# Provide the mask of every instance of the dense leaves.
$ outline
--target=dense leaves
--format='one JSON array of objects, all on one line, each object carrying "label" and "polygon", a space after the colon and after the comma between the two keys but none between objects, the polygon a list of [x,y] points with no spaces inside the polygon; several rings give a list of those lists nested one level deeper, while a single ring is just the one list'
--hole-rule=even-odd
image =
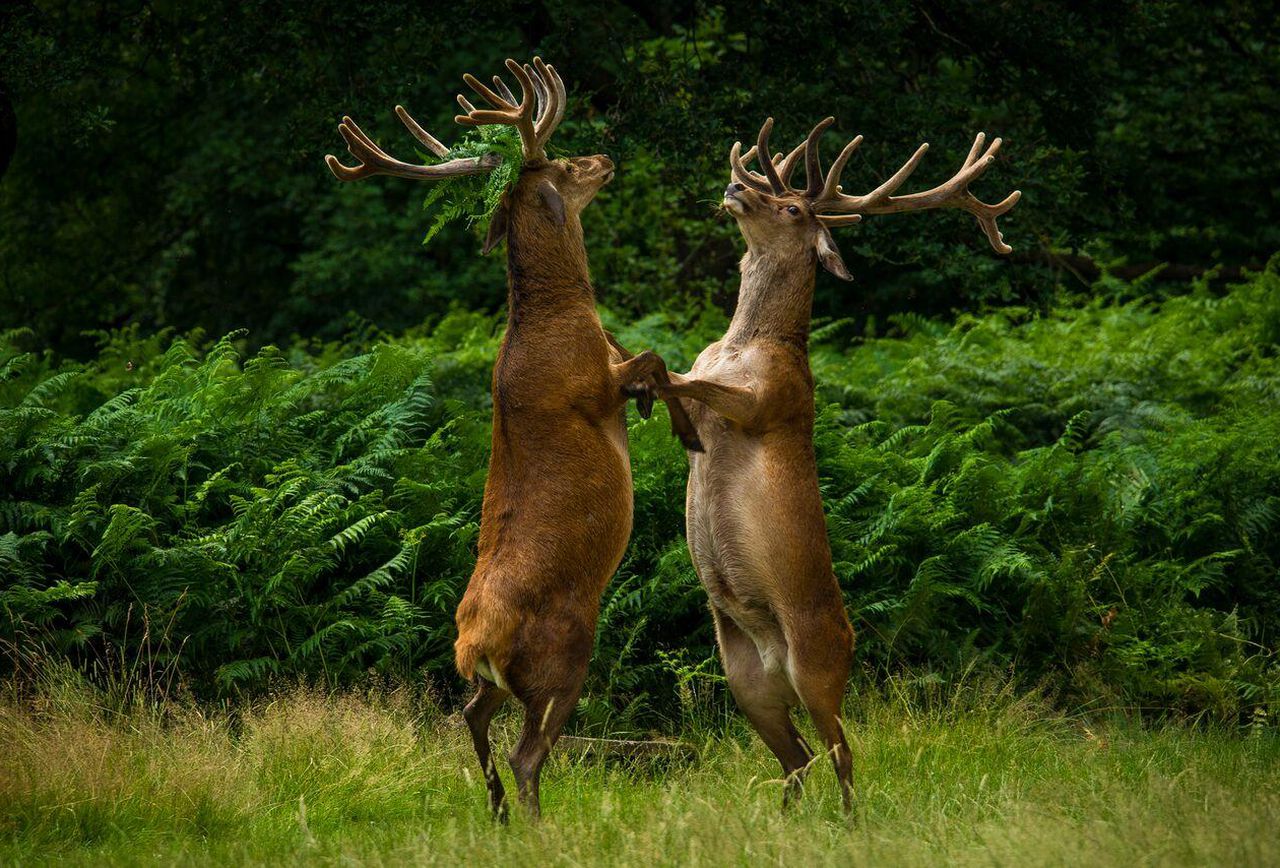
[{"label": "dense leaves", "polygon": [[[321,159],[342,146],[333,126],[346,113],[396,156],[413,160],[412,139],[390,112],[400,102],[459,154],[514,144],[466,137],[451,118],[462,72],[496,73],[504,57],[544,53],[565,74],[571,105],[551,151],[611,154],[619,177],[583,215],[592,266],[608,324],[631,346],[656,348],[678,369],[721,332],[737,286],[738,230],[715,210],[729,147],[773,114],[779,148],[831,114],[841,134],[867,136],[845,173],[847,189],[875,186],[923,139],[933,144],[912,185],[948,177],[978,130],[1006,138],[1000,161],[974,191],[990,199],[1021,187],[1025,198],[1001,223],[1015,255],[993,257],[969,218],[958,213],[875,219],[836,234],[858,282],[818,277],[812,350],[818,389],[817,448],[834,554],[867,671],[949,679],[975,665],[1005,668],[1068,702],[1266,716],[1280,703],[1280,458],[1280,278],[1266,260],[1280,245],[1277,17],[1264,3],[787,3],[455,3],[442,15],[410,3],[21,1],[0,7],[0,642],[11,665],[59,655],[92,672],[144,672],[210,697],[256,691],[282,677],[344,683],[366,672],[425,673],[447,692],[460,687],[451,669],[452,612],[471,569],[488,446],[489,380],[505,295],[500,257],[479,258],[477,233],[513,172],[432,187],[387,179],[339,185]],[[636,534],[604,601],[584,719],[594,725],[647,726],[719,691],[706,605],[682,542],[684,458],[661,418],[632,424]]]},{"label": "dense leaves", "polygon": [[453,98],[467,69],[487,79],[506,57],[542,52],[564,72],[572,103],[553,144],[573,153],[608,152],[619,164],[619,177],[587,217],[593,267],[609,305],[631,317],[707,295],[728,304],[739,243],[732,226],[707,219],[728,176],[726,155],[734,139],[750,140],[767,114],[777,117],[776,144],[797,141],[815,120],[834,114],[841,136],[867,135],[847,173],[849,190],[874,187],[925,139],[933,146],[916,179],[928,185],[954,172],[978,129],[1006,138],[1001,161],[975,191],[996,198],[1020,186],[1025,199],[1001,224],[1016,252],[1012,262],[991,257],[970,218],[957,214],[878,219],[839,235],[864,293],[821,277],[818,312],[838,316],[975,309],[981,301],[1042,302],[1060,281],[1075,286],[1087,260],[1045,260],[1063,252],[1139,266],[1164,261],[1188,267],[1259,265],[1280,246],[1280,126],[1272,121],[1280,74],[1276,16],[1269,4],[1164,2],[988,3],[909,0],[711,5],[685,2],[454,3],[440,9],[402,2],[359,4],[338,0],[15,2],[0,8],[0,166],[12,141],[18,146],[0,187],[0,328],[30,326],[46,344],[86,358],[93,348],[81,331],[134,323],[222,333],[248,326],[252,345],[345,332],[348,311],[394,331],[417,325],[455,302],[492,311],[505,299],[499,262],[477,259],[478,243],[457,225],[425,251],[413,248],[433,219],[417,210],[425,187],[395,180],[342,186],[325,171],[322,156],[343,149],[334,125],[346,113],[395,155],[412,160],[414,142],[391,112],[401,102],[446,144],[460,141]]},{"label": "dense leaves", "polygon": [[[820,408],[816,444],[836,565],[860,639],[860,658],[871,671],[930,671],[947,678],[978,662],[1042,682],[1071,703],[1139,705],[1233,716],[1280,703],[1280,585],[1280,400],[1280,273],[1273,269],[1219,295],[1203,286],[1158,304],[1143,297],[1064,304],[1046,315],[1013,308],[947,325],[916,317],[896,320],[892,336],[848,342],[849,322],[833,321],[816,330],[812,345]],[[371,668],[402,673],[422,668],[448,690],[459,686],[451,671],[452,612],[470,571],[488,446],[487,376],[498,338],[492,317],[458,312],[427,332],[241,355],[236,334],[213,343],[124,332],[105,338],[97,362],[77,367],[22,350],[32,336],[10,332],[0,351],[0,631],[20,649],[63,653],[86,664],[117,655],[171,670],[202,694],[258,688],[283,673],[342,682]],[[688,681],[715,672],[709,618],[681,536],[684,459],[661,418],[631,425],[637,524],[629,553],[604,600],[586,719],[649,724],[688,700]],[[628,343],[654,345],[679,365],[724,327],[722,317],[703,311],[695,315],[655,314],[619,331]]]},{"label": "dense leaves", "polygon": [[[51,649],[76,656],[104,641],[126,643],[125,654],[146,653],[161,666],[181,655],[185,673],[197,683],[232,688],[286,670],[338,678],[380,660],[408,666],[447,655],[457,591],[469,575],[486,446],[480,412],[465,412],[438,392],[432,344],[379,344],[367,353],[343,359],[301,355],[295,364],[270,347],[242,361],[228,337],[201,351],[181,339],[149,359],[160,343],[121,336],[105,347],[100,368],[47,373],[31,354],[7,357],[3,427],[6,462],[0,550],[13,584],[4,592],[10,631],[35,629]],[[489,319],[473,318],[452,349],[451,366],[487,367],[493,346]],[[445,380],[462,378],[474,398],[483,379],[472,370],[444,371]],[[73,598],[85,604],[65,618],[53,618],[57,604]],[[63,415],[53,409],[87,408],[83,415]],[[135,384],[122,388],[120,367]],[[465,361],[474,341],[484,349]]]}]

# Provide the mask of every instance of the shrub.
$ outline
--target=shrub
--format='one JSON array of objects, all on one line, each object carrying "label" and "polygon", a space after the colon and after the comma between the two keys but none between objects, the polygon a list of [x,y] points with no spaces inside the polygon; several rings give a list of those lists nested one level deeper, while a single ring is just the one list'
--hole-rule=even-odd
[{"label": "shrub", "polygon": [[[894,319],[890,335],[841,346],[845,323],[825,323],[812,336],[818,411],[816,441],[833,551],[868,673],[924,672],[945,680],[980,662],[1045,685],[1068,704],[1111,704],[1231,716],[1277,706],[1280,533],[1280,366],[1280,276],[1273,267],[1220,295],[1203,286],[1166,300],[1064,302],[1048,314],[1009,309],[944,324],[907,317]],[[104,337],[97,362],[79,368],[23,349],[31,335],[11,331],[0,349],[0,631],[16,648],[66,656],[83,667],[114,659],[147,673],[167,669],[203,696],[256,690],[283,674],[344,683],[366,671],[419,672],[452,689],[452,613],[471,569],[488,448],[488,380],[499,329],[491,317],[454,312],[428,331],[240,355],[235,334],[215,342],[125,331]],[[650,726],[716,691],[710,618],[683,544],[684,459],[661,414],[631,426],[636,492],[635,533],[625,561],[607,591],[584,713],[588,727]],[[723,329],[723,317],[697,308],[653,314],[619,332],[625,344],[657,346],[678,368]]]}]

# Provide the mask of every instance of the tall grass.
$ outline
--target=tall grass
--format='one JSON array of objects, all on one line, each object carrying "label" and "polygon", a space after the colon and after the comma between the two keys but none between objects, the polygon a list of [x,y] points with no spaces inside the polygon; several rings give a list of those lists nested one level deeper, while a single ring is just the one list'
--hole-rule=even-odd
[{"label": "tall grass", "polygon": [[[1275,864],[1275,828],[1280,819],[1280,736],[1268,728],[1233,733],[1217,728],[1145,727],[1117,718],[1088,720],[1055,715],[1042,701],[989,682],[923,692],[897,680],[851,701],[847,715],[857,772],[858,808],[851,822],[841,816],[832,772],[817,764],[799,808],[783,813],[776,762],[737,721],[724,729],[686,728],[681,735],[698,749],[688,762],[610,761],[559,750],[543,777],[544,823],[533,825],[517,812],[509,829],[494,826],[486,815],[480,778],[465,729],[422,693],[386,687],[337,693],[295,688],[217,712],[177,701],[128,703],[61,673],[45,679],[33,694],[10,683],[0,704],[0,859],[8,864],[283,864],[798,864]],[[496,739],[503,752],[515,742],[517,719],[497,720]]]}]

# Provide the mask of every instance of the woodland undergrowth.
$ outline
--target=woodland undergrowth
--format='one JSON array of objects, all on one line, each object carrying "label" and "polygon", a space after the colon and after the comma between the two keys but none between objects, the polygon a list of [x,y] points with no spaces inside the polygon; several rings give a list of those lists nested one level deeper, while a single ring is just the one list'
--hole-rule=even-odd
[{"label": "woodland undergrowth", "polygon": [[[1203,284],[1159,301],[1111,282],[1091,300],[1064,299],[1048,310],[1008,308],[947,323],[904,316],[856,339],[851,322],[818,323],[811,338],[818,414],[816,445],[836,569],[859,640],[860,679],[909,672],[924,688],[979,667],[1005,671],[1070,706],[1200,714],[1249,723],[1274,718],[1280,702],[1280,453],[1280,274],[1272,267],[1223,292]],[[366,330],[342,342],[241,353],[243,335],[102,333],[96,360],[75,366],[40,350],[21,329],[0,336],[0,631],[8,667],[19,672],[64,658],[84,671],[211,697],[258,693],[286,677],[340,686],[372,671],[433,682],[446,697],[461,687],[452,671],[453,611],[472,567],[488,447],[489,375],[502,324],[492,316],[456,311],[419,330],[391,337]],[[614,731],[660,727],[723,702],[704,599],[682,542],[685,459],[661,411],[646,423],[631,415],[637,517],[631,546],[603,601],[596,654],[578,725]],[[725,326],[722,313],[702,308],[654,313],[627,326],[604,317],[629,346],[654,346],[679,370]]]}]

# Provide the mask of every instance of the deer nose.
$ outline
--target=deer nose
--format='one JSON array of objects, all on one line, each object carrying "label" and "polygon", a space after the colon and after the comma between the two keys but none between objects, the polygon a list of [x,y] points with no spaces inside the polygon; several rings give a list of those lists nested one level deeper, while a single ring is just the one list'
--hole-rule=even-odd
[{"label": "deer nose", "polygon": [[725,194],[730,195],[741,191],[745,189],[743,184],[735,182],[731,182],[725,189]]}]

